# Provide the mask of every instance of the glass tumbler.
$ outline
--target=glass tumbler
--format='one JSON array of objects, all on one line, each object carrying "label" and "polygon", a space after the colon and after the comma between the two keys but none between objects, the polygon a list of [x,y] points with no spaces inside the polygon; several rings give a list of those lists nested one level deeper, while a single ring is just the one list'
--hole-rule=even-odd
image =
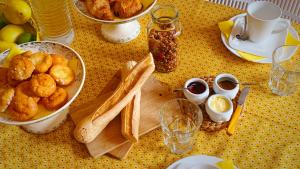
[{"label": "glass tumbler", "polygon": [[195,133],[199,128],[202,123],[203,118],[201,109],[195,104],[185,99],[174,99],[165,103],[162,107],[160,111],[160,119],[164,142],[165,145],[170,148],[171,152],[178,154],[182,154],[187,152],[191,150],[193,146],[194,142],[194,138],[193,137]]},{"label": "glass tumbler", "polygon": [[74,32],[72,28],[72,24],[69,12],[68,5],[69,0],[29,0],[33,13],[33,17],[37,24],[40,32],[42,40],[47,40],[60,42],[69,45],[73,40],[74,36]]},{"label": "glass tumbler", "polygon": [[300,78],[300,51],[299,46],[283,46],[276,49],[273,54],[272,61],[272,67],[270,73],[269,86],[273,93],[282,96],[286,96],[292,94],[296,91],[299,86]]}]

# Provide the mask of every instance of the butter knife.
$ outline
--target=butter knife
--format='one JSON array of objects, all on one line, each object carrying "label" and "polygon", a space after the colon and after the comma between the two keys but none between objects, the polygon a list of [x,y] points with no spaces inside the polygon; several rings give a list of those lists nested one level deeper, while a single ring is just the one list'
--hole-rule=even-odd
[{"label": "butter knife", "polygon": [[228,135],[232,135],[233,134],[236,123],[241,113],[243,104],[245,103],[245,101],[250,89],[249,87],[245,87],[241,92],[241,93],[238,99],[238,102],[235,112],[234,112],[229,124],[228,128],[227,129],[227,133]]}]

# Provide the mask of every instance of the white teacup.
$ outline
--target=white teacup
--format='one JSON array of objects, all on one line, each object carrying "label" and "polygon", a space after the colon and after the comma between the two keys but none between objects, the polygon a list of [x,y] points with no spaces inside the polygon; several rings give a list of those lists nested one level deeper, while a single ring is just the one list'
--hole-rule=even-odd
[{"label": "white teacup", "polygon": [[278,33],[287,30],[290,25],[290,21],[286,19],[280,18],[282,13],[282,12],[281,8],[270,2],[262,1],[257,1],[249,4],[248,3],[247,10],[247,33],[249,37],[250,40],[257,43],[264,41],[266,39],[272,34]]}]

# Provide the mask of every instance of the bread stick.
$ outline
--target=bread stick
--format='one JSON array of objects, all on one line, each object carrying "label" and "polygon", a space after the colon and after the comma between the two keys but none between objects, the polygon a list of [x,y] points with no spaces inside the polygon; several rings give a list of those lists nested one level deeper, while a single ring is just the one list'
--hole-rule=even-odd
[{"label": "bread stick", "polygon": [[94,140],[97,136],[109,123],[113,119],[117,116],[120,112],[132,99],[136,93],[136,92],[141,90],[141,88],[146,81],[151,75],[155,68],[153,58],[151,54],[146,57],[134,67],[126,77],[127,78],[123,79],[118,87],[108,99],[99,107],[86,117],[79,122],[74,131],[74,137],[80,142],[84,143],[88,143]]},{"label": "bread stick", "polygon": [[139,133],[140,109],[140,105],[141,91],[138,91],[135,95],[134,97],[128,105],[123,109],[121,113],[122,119],[122,135],[126,138],[132,142],[136,142],[138,141]]},{"label": "bread stick", "polygon": [[[121,112],[121,131],[123,136],[132,142],[137,142],[138,140],[139,129],[140,111],[140,104],[141,90],[137,91],[134,97],[129,103],[129,104],[124,107]],[[128,61],[130,62],[127,62],[127,66],[123,69],[122,73],[122,77],[126,77],[126,76],[130,70],[131,69],[133,68],[136,63],[137,62],[132,61]]]}]

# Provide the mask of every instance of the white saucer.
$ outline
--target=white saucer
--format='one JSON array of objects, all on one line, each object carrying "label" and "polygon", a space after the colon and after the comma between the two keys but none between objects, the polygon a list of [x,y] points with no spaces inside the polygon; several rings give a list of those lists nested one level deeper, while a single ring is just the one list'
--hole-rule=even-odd
[{"label": "white saucer", "polygon": [[236,35],[241,33],[243,29],[245,24],[245,21],[246,17],[238,17],[235,21],[234,25],[233,27],[228,41],[231,48],[251,54],[253,54],[259,56],[263,56],[267,58],[272,58],[272,55],[275,49],[284,45],[288,34],[288,25],[285,23],[289,23],[290,21],[286,19],[280,18],[280,21],[273,27],[277,30],[281,30],[280,31],[276,31],[276,33],[271,33],[268,37],[268,38],[263,41],[259,43],[256,43],[249,40],[241,40],[236,38]]},{"label": "white saucer", "polygon": [[[239,54],[236,49],[232,48],[229,44],[229,43],[226,38],[224,34],[222,32],[221,34],[221,38],[223,43],[228,50],[237,56],[241,58],[242,58]],[[297,32],[291,25],[288,29],[288,30],[292,35],[292,36],[298,40],[299,40],[299,37]],[[261,63],[272,63],[272,58],[270,57],[260,60],[254,61],[252,62]],[[230,20],[235,22],[238,18],[243,17],[245,17],[246,13],[242,14],[240,14],[235,16],[230,19]],[[287,58],[288,58],[293,55],[294,52],[292,51],[287,53],[289,53],[289,56],[284,57]]]},{"label": "white saucer", "polygon": [[[197,156],[192,156],[184,158],[175,162],[168,167],[167,169],[217,169],[216,164],[218,162],[223,161],[223,160],[217,157],[212,156],[200,155],[195,155]],[[235,169],[239,169],[236,167],[235,165]]]}]

